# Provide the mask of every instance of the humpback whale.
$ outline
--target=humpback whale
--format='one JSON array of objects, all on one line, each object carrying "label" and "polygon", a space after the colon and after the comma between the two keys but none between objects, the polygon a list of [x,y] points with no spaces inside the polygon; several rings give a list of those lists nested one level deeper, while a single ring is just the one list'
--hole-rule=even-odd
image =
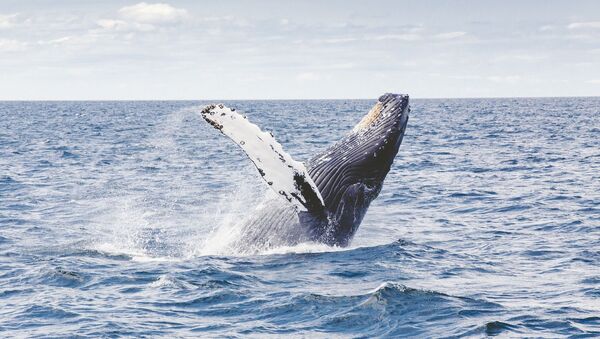
[{"label": "humpback whale", "polygon": [[246,154],[254,164],[262,178],[275,193],[260,205],[248,220],[241,227],[241,234],[233,245],[241,252],[252,253],[279,246],[290,246],[305,242],[318,242],[333,246],[345,247],[349,244],[363,219],[370,204],[380,193],[385,178],[389,171],[403,139],[410,111],[408,95],[386,93],[380,97],[376,103],[348,135],[324,151],[314,156],[305,163],[294,160],[274,138],[271,133],[263,131],[234,109],[220,104],[206,106],[201,112],[202,117],[215,128],[235,142]]}]

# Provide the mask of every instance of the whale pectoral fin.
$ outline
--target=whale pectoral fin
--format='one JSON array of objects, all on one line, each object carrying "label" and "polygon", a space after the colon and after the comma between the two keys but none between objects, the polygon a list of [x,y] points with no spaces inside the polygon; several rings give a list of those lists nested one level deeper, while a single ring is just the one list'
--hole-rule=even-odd
[{"label": "whale pectoral fin", "polygon": [[264,181],[268,184],[270,188],[296,207],[297,211],[307,211],[319,215],[324,215],[325,207],[320,192],[308,173],[303,163],[296,161],[287,153],[283,149],[280,143],[275,140],[272,134],[261,130],[258,126],[248,121],[246,117],[241,115],[234,110],[220,104],[206,106],[201,113],[203,118],[210,124],[232,140],[243,149],[258,170]]}]

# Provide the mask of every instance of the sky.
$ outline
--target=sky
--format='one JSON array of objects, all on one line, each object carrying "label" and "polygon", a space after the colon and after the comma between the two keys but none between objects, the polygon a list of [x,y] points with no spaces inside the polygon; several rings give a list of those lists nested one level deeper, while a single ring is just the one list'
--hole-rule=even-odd
[{"label": "sky", "polygon": [[0,100],[44,100],[299,99],[375,98],[386,92],[407,93],[413,98],[567,96],[600,96],[600,1],[506,1],[354,1],[350,0],[290,1],[234,1],[230,0],[194,1],[167,0],[156,2],[97,0],[0,0]]}]

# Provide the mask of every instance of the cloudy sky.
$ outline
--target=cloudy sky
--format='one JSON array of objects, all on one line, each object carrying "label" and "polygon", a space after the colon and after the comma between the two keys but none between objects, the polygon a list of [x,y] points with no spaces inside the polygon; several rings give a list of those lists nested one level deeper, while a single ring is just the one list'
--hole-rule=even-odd
[{"label": "cloudy sky", "polygon": [[347,1],[326,0],[314,1],[180,1],[152,2],[97,0],[0,0],[0,99],[232,99],[337,98],[373,98],[384,92],[402,92],[418,98],[435,97],[572,96],[600,95],[600,1]]}]

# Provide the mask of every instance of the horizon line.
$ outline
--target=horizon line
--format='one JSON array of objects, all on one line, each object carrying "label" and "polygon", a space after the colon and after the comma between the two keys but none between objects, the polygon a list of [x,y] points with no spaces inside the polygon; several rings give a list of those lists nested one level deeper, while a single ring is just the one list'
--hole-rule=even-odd
[{"label": "horizon line", "polygon": [[[255,98],[235,98],[205,99],[0,99],[0,102],[88,102],[111,101],[115,102],[124,101],[122,102],[131,101],[308,101],[331,100],[370,100],[377,99],[377,97],[370,98],[366,97],[361,98],[271,98],[267,99]],[[600,98],[600,96],[594,95],[555,96],[493,96],[471,97],[412,97],[409,95],[410,99],[417,100],[445,100],[468,99],[541,99],[564,98]]]}]

